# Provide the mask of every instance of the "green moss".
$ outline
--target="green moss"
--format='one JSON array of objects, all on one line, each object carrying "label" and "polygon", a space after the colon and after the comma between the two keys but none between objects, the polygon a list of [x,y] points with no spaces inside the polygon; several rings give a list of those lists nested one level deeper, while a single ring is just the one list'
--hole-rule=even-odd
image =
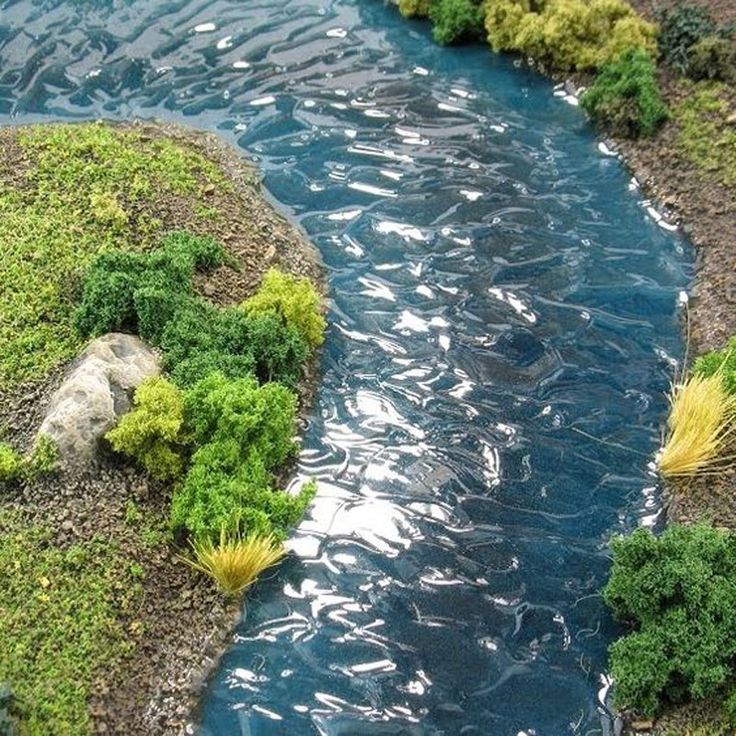
[{"label": "green moss", "polygon": [[5,443],[0,443],[0,483],[13,481],[21,478],[31,480],[39,476],[51,473],[55,469],[58,459],[58,447],[48,436],[41,436],[27,455],[22,455]]},{"label": "green moss", "polygon": [[653,135],[669,115],[658,88],[654,64],[647,54],[639,50],[633,50],[624,54],[617,60],[604,66],[592,85],[582,96],[580,101],[581,105],[597,123],[613,134],[631,138]]},{"label": "green moss", "polygon": [[713,375],[717,372],[721,371],[724,386],[730,394],[736,394],[736,337],[732,337],[725,349],[710,352],[698,357],[695,362],[693,368],[693,372],[697,375],[708,377]]},{"label": "green moss", "polygon": [[49,533],[39,526],[29,526],[16,516],[3,511],[0,515],[0,652],[0,682],[9,682],[22,704],[23,715],[22,732],[30,736],[86,736],[93,731],[88,709],[88,698],[100,673],[114,668],[132,649],[118,618],[140,601],[140,588],[128,573],[129,565],[109,543],[100,539],[78,544],[64,550],[54,546]]},{"label": "green moss", "polygon": [[690,161],[709,173],[713,179],[727,186],[736,186],[736,127],[726,122],[731,110],[723,95],[725,88],[721,83],[702,82],[692,86],[692,93],[675,111],[675,118],[680,128],[679,145],[682,152]]},{"label": "green moss", "polygon": [[565,70],[597,69],[617,59],[622,53],[634,48],[641,49],[652,57],[656,54],[655,27],[638,16],[631,6],[623,0],[545,0],[486,0],[486,24],[489,42],[495,51],[520,52],[556,69]]},{"label": "green moss", "polygon": [[140,249],[149,247],[158,237],[161,224],[155,216],[156,203],[162,195],[178,197],[196,204],[201,187],[208,185],[227,186],[214,165],[185,146],[166,140],[153,140],[99,123],[73,126],[42,126],[17,133],[6,133],[0,143],[11,161],[18,146],[24,162],[0,173],[0,292],[3,296],[0,312],[0,392],[26,381],[39,378],[80,350],[80,339],[73,329],[71,314],[83,270],[97,254],[111,248]]}]

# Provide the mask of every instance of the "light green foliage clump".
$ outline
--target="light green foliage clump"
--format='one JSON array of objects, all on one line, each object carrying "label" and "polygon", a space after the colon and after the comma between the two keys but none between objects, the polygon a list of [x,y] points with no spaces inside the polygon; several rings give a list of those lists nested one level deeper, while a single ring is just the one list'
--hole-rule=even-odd
[{"label": "light green foliage clump", "polygon": [[313,348],[323,344],[326,322],[321,310],[321,298],[309,279],[295,277],[271,268],[265,275],[257,293],[245,301],[242,306],[247,314],[275,313],[295,328],[306,344]]},{"label": "light green foliage clump", "polygon": [[22,478],[28,480],[51,473],[54,469],[58,461],[58,448],[51,438],[44,435],[38,438],[30,452],[25,455],[20,454],[6,443],[0,443],[0,483],[12,481]]},{"label": "light green foliage clump", "polygon": [[430,10],[432,0],[399,0],[398,4],[400,13],[406,17],[428,17]]},{"label": "light green foliage clump", "polygon": [[647,54],[639,50],[632,50],[622,55],[619,59],[604,66],[592,85],[582,96],[580,101],[581,105],[597,123],[615,135],[631,138],[653,135],[669,115],[658,88],[654,64]]},{"label": "light green foliage clump", "polygon": [[185,298],[194,296],[192,279],[196,269],[213,269],[223,264],[224,252],[221,246],[211,238],[199,237],[186,233],[174,233],[165,238],[162,247],[147,253],[133,253],[115,250],[104,253],[95,260],[86,276],[81,304],[75,311],[74,319],[77,328],[83,336],[94,336],[117,330],[131,331],[154,343],[158,341],[165,325]]},{"label": "light green foliage clump", "polygon": [[641,528],[628,537],[614,540],[612,574],[604,593],[605,601],[619,619],[635,624],[635,631],[619,639],[610,648],[612,674],[616,683],[615,698],[619,707],[632,708],[643,714],[653,715],[667,702],[678,703],[723,692],[736,672],[736,538],[730,533],[704,525],[682,526],[670,526],[659,538]]},{"label": "light green foliage clump", "polygon": [[[8,131],[0,138],[0,147],[12,165],[0,171],[0,292],[4,298],[0,313],[0,391],[8,391],[20,383],[41,377],[79,351],[82,343],[71,322],[81,274],[97,254],[112,249],[147,249],[157,238],[162,223],[153,214],[161,196],[177,197],[186,202],[198,201],[200,188],[208,183],[224,187],[224,179],[209,161],[186,147],[169,141],[144,139],[141,135],[100,124],[64,126],[42,126],[17,133]],[[24,160],[17,164],[18,149]]]},{"label": "light green foliage clump", "polygon": [[655,26],[641,19],[625,0],[542,0],[486,0],[486,27],[489,42],[495,51],[520,52],[554,68],[562,70],[576,70],[597,69],[612,61],[630,49],[641,49],[652,57],[656,54]]},{"label": "light green foliage clump", "polygon": [[55,547],[47,530],[29,525],[18,517],[3,512],[0,516],[0,680],[11,684],[22,708],[21,733],[27,736],[88,736],[93,732],[88,706],[88,699],[101,672],[111,669],[130,652],[130,646],[118,617],[140,603],[140,586],[125,576],[129,565],[107,541],[97,540],[77,544],[66,549]]},{"label": "light green foliage clump", "polygon": [[709,35],[689,48],[687,73],[689,77],[697,81],[702,80],[712,80],[730,83],[736,83],[736,41]]},{"label": "light green foliage clump", "polygon": [[255,534],[271,534],[282,540],[291,526],[299,521],[315,491],[311,483],[296,496],[274,489],[273,472],[297,450],[294,441],[296,402],[294,394],[282,385],[271,383],[260,386],[253,378],[229,380],[218,372],[200,382],[186,394],[186,415],[197,449],[192,458],[192,465],[181,487],[176,490],[172,504],[172,527],[176,530],[185,530],[195,538],[216,537],[224,529],[248,535]]},{"label": "light green foliage clump", "polygon": [[736,337],[732,337],[725,349],[709,352],[697,358],[693,367],[693,372],[697,375],[708,377],[720,372],[721,374],[723,385],[729,394],[736,394]]},{"label": "light green foliage clump", "polygon": [[133,410],[122,417],[117,426],[106,435],[114,450],[134,457],[155,479],[177,478],[183,471],[183,454],[186,444],[184,429],[184,396],[178,388],[163,377],[155,377],[144,382],[136,389]]},{"label": "light green foliage clump", "polygon": [[483,5],[475,0],[434,0],[428,13],[433,25],[433,37],[439,43],[445,45],[463,41],[480,39],[483,37],[485,12]]},{"label": "light green foliage clump", "polygon": [[683,153],[689,160],[708,172],[717,181],[727,186],[736,186],[736,127],[726,122],[731,111],[724,95],[724,86],[718,83],[701,82],[693,87],[693,92],[675,111],[675,118],[680,128],[679,145]]}]

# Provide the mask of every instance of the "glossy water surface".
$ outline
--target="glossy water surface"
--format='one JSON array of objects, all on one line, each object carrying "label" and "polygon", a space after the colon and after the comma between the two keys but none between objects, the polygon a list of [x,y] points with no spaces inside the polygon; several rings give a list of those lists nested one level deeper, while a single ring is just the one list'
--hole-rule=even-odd
[{"label": "glossy water surface", "polygon": [[657,223],[617,160],[599,147],[581,112],[554,92],[549,82],[484,49],[442,50],[429,43],[424,26],[408,24],[378,0],[138,0],[123,4],[72,1],[43,4],[9,0],[0,14],[0,109],[7,122],[90,117],[165,117],[218,131],[254,154],[277,205],[307,231],[324,256],[332,291],[322,387],[305,439],[300,473],[320,479],[320,496],[293,542],[294,556],[249,596],[246,616],[202,704],[203,733],[221,736],[423,734],[515,736],[610,733],[604,651],[616,632],[597,594],[606,577],[609,535],[658,519],[658,492],[646,462],[656,448],[666,405],[662,394],[681,349],[676,300],[688,277],[688,256],[679,238]]}]

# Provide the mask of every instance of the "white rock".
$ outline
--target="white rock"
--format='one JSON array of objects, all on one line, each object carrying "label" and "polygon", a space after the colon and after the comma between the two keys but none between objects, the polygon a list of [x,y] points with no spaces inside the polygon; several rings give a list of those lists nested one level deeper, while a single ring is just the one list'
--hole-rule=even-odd
[{"label": "white rock", "polygon": [[61,385],[52,398],[45,418],[37,435],[47,435],[58,445],[61,461],[67,464],[85,464],[95,458],[101,438],[117,423],[118,418],[130,408],[133,391],[144,379],[160,374],[159,357],[139,338],[122,333],[111,333],[94,340],[72,364]]}]

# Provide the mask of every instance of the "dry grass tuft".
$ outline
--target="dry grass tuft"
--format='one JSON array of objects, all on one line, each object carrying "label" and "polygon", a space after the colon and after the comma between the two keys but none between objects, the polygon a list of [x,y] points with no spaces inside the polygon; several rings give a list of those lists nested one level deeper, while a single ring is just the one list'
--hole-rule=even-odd
[{"label": "dry grass tuft", "polygon": [[733,457],[724,457],[722,453],[734,428],[734,415],[736,411],[736,397],[729,395],[725,389],[721,372],[708,377],[692,375],[683,382],[673,386],[670,397],[671,411],[668,420],[668,429],[666,441],[658,460],[658,469],[664,477],[690,476],[707,469],[717,471],[733,463]]},{"label": "dry grass tuft", "polygon": [[194,568],[208,575],[215,580],[221,590],[228,595],[239,595],[252,585],[261,573],[278,562],[285,554],[284,546],[271,535],[242,537],[238,535],[229,535],[222,528],[219,541],[215,543],[210,538],[192,542],[194,558],[182,558]]}]

